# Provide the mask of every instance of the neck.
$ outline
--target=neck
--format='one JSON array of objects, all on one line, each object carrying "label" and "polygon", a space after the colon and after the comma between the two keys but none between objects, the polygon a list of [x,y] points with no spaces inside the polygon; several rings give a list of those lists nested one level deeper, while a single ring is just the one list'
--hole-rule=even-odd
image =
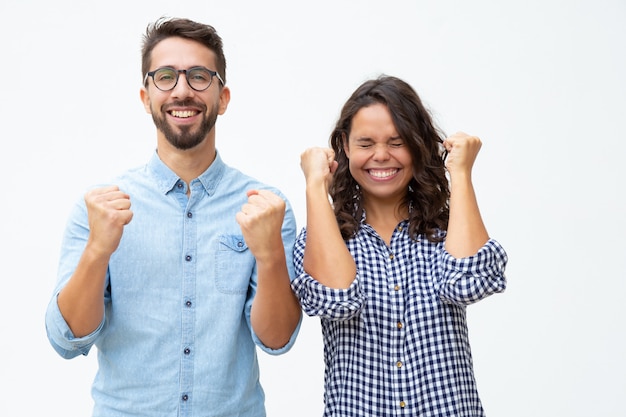
[{"label": "neck", "polygon": [[214,145],[214,141],[208,138],[197,146],[191,149],[183,150],[178,149],[172,146],[167,140],[163,139],[158,141],[157,151],[160,159],[166,165],[184,181],[188,184],[194,179],[198,178],[203,172],[205,172],[216,158],[216,150]]},{"label": "neck", "polygon": [[367,218],[375,218],[397,223],[408,218],[408,207],[402,203],[405,200],[381,200],[371,201],[364,195],[363,205],[367,214]]},{"label": "neck", "polygon": [[363,204],[366,211],[366,221],[378,234],[385,242],[388,245],[390,245],[392,236],[395,229],[399,222],[407,218],[408,218],[408,209],[400,204],[396,203],[385,204],[377,202],[376,204]]}]

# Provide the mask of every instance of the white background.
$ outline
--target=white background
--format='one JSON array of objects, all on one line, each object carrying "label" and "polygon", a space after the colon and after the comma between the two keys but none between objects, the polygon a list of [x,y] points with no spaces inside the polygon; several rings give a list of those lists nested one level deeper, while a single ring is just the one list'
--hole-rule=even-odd
[{"label": "white background", "polygon": [[[462,130],[480,136],[484,145],[476,163],[474,179],[483,216],[491,235],[502,243],[509,253],[508,290],[467,309],[479,389],[489,417],[623,416],[626,390],[625,285],[624,122],[626,115],[626,4],[623,0],[429,1],[369,1],[319,0],[312,2],[284,1],[108,1],[104,2],[3,0],[0,6],[1,71],[0,95],[0,177],[3,182],[1,211],[0,292],[0,416],[88,416],[91,409],[90,386],[95,370],[95,354],[66,361],[57,356],[46,340],[43,317],[55,280],[61,235],[71,205],[87,187],[147,161],[156,143],[154,128],[139,99],[141,37],[148,23],[163,15],[187,17],[214,25],[224,40],[232,99],[227,113],[218,120],[217,146],[226,162],[282,189],[293,203],[300,228],[305,220],[300,154],[307,146],[324,146],[343,102],[362,81],[386,72],[411,82],[446,133]],[[299,339],[291,352],[277,358],[259,354],[269,416],[321,416],[322,404],[322,346],[318,319],[306,318]]]}]

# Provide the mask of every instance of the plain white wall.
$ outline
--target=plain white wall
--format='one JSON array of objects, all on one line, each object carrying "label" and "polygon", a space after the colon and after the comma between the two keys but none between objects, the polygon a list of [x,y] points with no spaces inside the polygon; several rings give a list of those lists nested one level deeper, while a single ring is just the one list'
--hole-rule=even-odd
[{"label": "plain white wall", "polygon": [[[0,345],[0,416],[54,415],[88,416],[91,408],[90,385],[96,368],[94,354],[67,362],[56,355],[44,335],[44,312],[54,284],[61,234],[71,205],[86,187],[146,161],[155,146],[154,126],[139,101],[141,36],[147,24],[162,15],[187,17],[214,25],[224,39],[232,101],[226,114],[218,120],[217,146],[228,163],[281,188],[294,204],[300,228],[305,220],[300,154],[307,146],[324,146],[343,102],[359,83],[384,72],[404,78],[414,86],[446,133],[463,130],[481,137],[484,145],[476,163],[474,179],[484,219],[492,236],[504,245],[509,254],[508,290],[467,309],[479,388],[488,416],[551,417],[623,416],[623,396],[626,392],[625,282],[624,123],[626,115],[626,4],[623,0],[431,1],[240,1],[138,2],[113,0],[106,2],[4,0],[0,6],[0,53],[3,74],[0,92],[0,172],[4,190],[1,203],[0,314],[2,341]],[[260,355],[269,416],[321,416],[322,404],[322,343],[317,319],[306,318],[298,341],[291,352],[277,358]]]}]

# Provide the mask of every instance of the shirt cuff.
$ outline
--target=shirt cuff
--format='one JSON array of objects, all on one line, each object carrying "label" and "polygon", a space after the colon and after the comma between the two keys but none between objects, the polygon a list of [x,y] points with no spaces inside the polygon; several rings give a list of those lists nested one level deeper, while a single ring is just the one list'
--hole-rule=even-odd
[{"label": "shirt cuff", "polygon": [[277,349],[273,349],[266,346],[263,343],[258,337],[254,331],[252,331],[252,337],[255,344],[263,351],[271,355],[280,355],[287,352],[291,349],[295,342],[301,326],[302,320],[302,316],[301,316],[296,327],[293,332],[288,342],[282,347]]},{"label": "shirt cuff", "polygon": [[320,283],[308,274],[304,273],[292,281],[292,289],[296,294],[306,314],[310,316],[318,316],[325,319],[334,320],[349,320],[358,314],[361,310],[365,302],[365,296],[361,289],[358,275],[347,289],[336,289],[328,287]]},{"label": "shirt cuff", "polygon": [[455,258],[444,250],[442,257],[442,277],[440,293],[443,298],[453,303],[467,305],[480,300],[492,294],[504,291],[506,287],[505,269],[508,259],[506,252],[497,241],[491,239],[474,255],[463,258]]},{"label": "shirt cuff", "polygon": [[57,297],[53,297],[49,304],[46,315],[46,329],[49,341],[60,356],[69,359],[77,356],[80,354],[87,355],[91,347],[95,342],[97,337],[104,325],[104,317],[96,330],[90,334],[79,338],[75,337],[61,313],[57,301]]}]

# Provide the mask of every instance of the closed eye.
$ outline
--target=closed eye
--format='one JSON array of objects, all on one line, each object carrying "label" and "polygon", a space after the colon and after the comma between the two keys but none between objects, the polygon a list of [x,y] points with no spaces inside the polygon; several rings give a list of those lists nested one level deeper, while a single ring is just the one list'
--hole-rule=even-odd
[{"label": "closed eye", "polygon": [[360,148],[365,149],[369,148],[373,146],[373,141],[372,141],[368,139],[358,139],[356,142],[356,146]]},{"label": "closed eye", "polygon": [[400,138],[392,138],[388,143],[388,145],[392,148],[398,148],[404,146],[405,144],[404,140]]}]

